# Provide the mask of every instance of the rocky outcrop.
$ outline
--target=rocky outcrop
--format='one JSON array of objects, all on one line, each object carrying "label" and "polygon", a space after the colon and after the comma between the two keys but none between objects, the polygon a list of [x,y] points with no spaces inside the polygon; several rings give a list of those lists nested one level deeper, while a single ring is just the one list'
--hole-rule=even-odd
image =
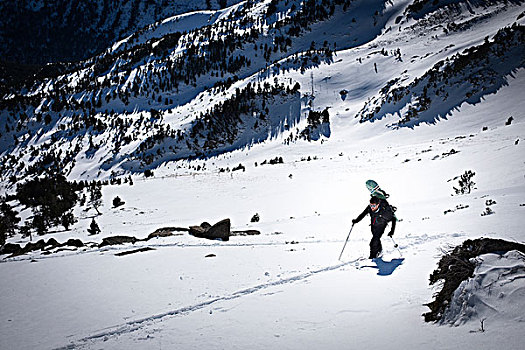
[{"label": "rocky outcrop", "polygon": [[44,251],[44,250],[48,251],[55,248],[60,247],[70,246],[78,248],[84,246],[84,244],[81,240],[77,239],[70,239],[66,242],[62,244],[58,242],[53,238],[51,238],[47,241],[41,239],[36,242],[31,242],[27,243],[24,247],[18,244],[8,243],[0,248],[0,254],[10,254],[10,257],[13,257],[29,253],[30,252],[38,250]]},{"label": "rocky outcrop", "polygon": [[[228,241],[231,236],[238,236],[259,235],[260,231],[254,230],[231,231],[231,224],[230,219],[224,219],[213,225],[205,222],[198,226],[190,226],[189,228],[171,227],[160,228],[149,234],[147,238],[141,239],[131,236],[113,236],[103,238],[101,244],[91,243],[87,245],[100,248],[107,246],[124,244],[129,243],[133,244],[140,241],[144,242],[154,238],[174,236],[174,232],[187,232],[196,237],[217,240]],[[47,241],[42,239],[36,242],[29,242],[23,247],[18,244],[8,243],[0,247],[0,255],[6,254],[13,257],[39,250],[44,251],[49,254],[52,249],[66,246],[78,248],[86,246],[80,239],[70,239],[64,243],[58,243],[55,238],[51,238]]]},{"label": "rocky outcrop", "polygon": [[230,219],[224,219],[213,225],[211,225],[207,222],[203,222],[200,226],[190,226],[189,233],[194,236],[197,237],[211,239],[220,239],[224,241],[228,241],[231,234],[231,224]]},{"label": "rocky outcrop", "polygon": [[127,243],[131,243],[133,244],[139,240],[135,237],[125,236],[113,236],[109,237],[103,238],[102,243],[98,245],[100,248],[105,246],[112,245],[117,245]]},{"label": "rocky outcrop", "polygon": [[438,267],[430,276],[430,284],[432,285],[439,281],[443,283],[441,291],[435,295],[435,300],[425,305],[432,310],[424,314],[425,321],[430,322],[439,321],[450,302],[455,291],[463,281],[472,277],[476,266],[471,259],[483,254],[494,253],[503,254],[512,250],[516,250],[525,253],[525,245],[515,242],[511,242],[500,239],[481,238],[473,240],[467,240],[461,245],[454,248],[454,250],[444,255],[439,262]]},{"label": "rocky outcrop", "polygon": [[172,232],[189,232],[189,228],[171,227],[167,227],[165,228],[161,228],[156,230],[150,234],[148,236],[146,240],[148,240],[154,238],[165,237],[172,236],[175,234]]}]

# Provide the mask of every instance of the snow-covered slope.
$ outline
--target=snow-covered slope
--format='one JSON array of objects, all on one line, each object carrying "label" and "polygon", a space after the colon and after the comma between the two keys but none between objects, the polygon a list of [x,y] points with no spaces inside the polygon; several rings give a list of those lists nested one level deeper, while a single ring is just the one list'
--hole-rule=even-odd
[{"label": "snow-covered slope", "polygon": [[[525,153],[523,3],[519,1],[447,1],[451,6],[433,6],[431,1],[393,1],[356,1],[334,5],[334,14],[308,23],[284,50],[260,50],[293,25],[283,21],[278,29],[269,24],[300,12],[299,1],[279,2],[275,12],[268,12],[271,2],[245,2],[218,13],[195,13],[168,19],[108,49],[107,54],[82,63],[69,75],[52,78],[2,100],[2,193],[12,194],[24,176],[34,176],[43,153],[70,156],[59,163],[71,180],[89,180],[132,175],[133,185],[104,185],[100,215],[89,205],[74,207],[78,222],[67,232],[56,226],[44,237],[63,242],[70,238],[100,243],[104,237],[123,235],[144,238],[159,228],[182,227],[231,218],[233,230],[259,229],[261,235],[232,237],[228,242],[203,240],[184,233],[126,245],[35,252],[15,257],[2,256],[0,296],[1,313],[0,348],[144,349],[149,348],[235,348],[331,349],[392,348],[467,349],[492,348],[521,349],[521,340],[524,302],[523,254],[484,255],[474,277],[459,288],[443,324],[426,324],[422,316],[435,291],[427,282],[442,252],[468,238],[489,237],[524,242]],[[372,177],[389,193],[399,219],[394,240],[383,237],[384,258],[379,264],[365,260],[371,231],[364,220],[354,227],[341,260],[337,261],[353,219],[367,206],[369,194],[363,184]],[[250,62],[233,71],[205,67],[215,61],[200,60],[207,73],[181,78],[178,87],[162,88],[170,64],[191,62],[187,38],[194,42],[197,57],[208,50],[211,38],[247,30],[260,31],[257,39],[245,38],[224,52],[224,58],[245,56]],[[455,195],[459,176],[469,170],[474,172],[475,189],[469,194]],[[329,113],[329,122],[311,126],[310,111]],[[94,217],[102,232],[90,237],[87,230]],[[18,234],[7,240],[12,243],[26,243],[29,239]],[[30,209],[17,206],[24,221],[33,215]],[[121,207],[111,206],[116,195],[126,203]],[[60,111],[51,107],[59,100],[68,101]],[[419,112],[402,124],[410,108]],[[152,248],[129,255],[115,255],[143,248]],[[143,170],[154,170],[154,177],[143,177]],[[177,131],[194,136],[178,139]],[[278,156],[284,163],[268,164]],[[8,105],[16,99],[23,108]],[[243,106],[242,112],[233,111],[232,106]],[[250,222],[257,212],[260,222]]]},{"label": "snow-covered slope", "polygon": [[[33,86],[4,96],[0,114],[5,121],[0,127],[0,150],[3,155],[2,180],[6,181],[13,175],[23,177],[41,174],[49,165],[64,169],[69,178],[89,180],[94,178],[107,179],[130,171],[135,173],[157,168],[161,163],[184,158],[205,157],[248,146],[280,134],[292,143],[299,139],[316,140],[332,133],[328,125],[319,125],[306,116],[312,111],[327,111],[331,116],[358,117],[362,121],[391,115],[390,124],[408,126],[445,117],[462,103],[473,104],[502,87],[511,73],[523,66],[523,28],[520,24],[521,7],[517,4],[491,1],[489,6],[472,8],[461,6],[439,8],[416,22],[404,8],[409,2],[396,3],[335,1],[329,8],[291,2],[280,5],[271,11],[268,3],[242,3],[218,12],[198,12],[167,19],[149,27],[116,44],[104,54],[69,67],[67,74],[36,81]],[[315,90],[323,88],[331,89],[331,95]],[[302,110],[296,106],[302,98]]]}]

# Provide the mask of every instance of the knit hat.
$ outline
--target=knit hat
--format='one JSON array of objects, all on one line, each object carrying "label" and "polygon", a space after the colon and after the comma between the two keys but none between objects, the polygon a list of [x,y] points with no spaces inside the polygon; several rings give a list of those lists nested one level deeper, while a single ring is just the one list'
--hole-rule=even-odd
[{"label": "knit hat", "polygon": [[380,202],[380,198],[373,196],[371,196],[370,201],[370,203],[379,204]]}]

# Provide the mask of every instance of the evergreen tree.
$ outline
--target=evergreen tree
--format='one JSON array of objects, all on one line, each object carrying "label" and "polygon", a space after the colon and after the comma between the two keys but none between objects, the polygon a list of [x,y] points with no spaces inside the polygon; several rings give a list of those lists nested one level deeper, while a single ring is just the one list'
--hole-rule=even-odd
[{"label": "evergreen tree", "polygon": [[24,238],[29,236],[31,241],[32,241],[31,226],[30,222],[29,224],[26,224],[21,227],[20,226],[19,232],[22,237],[24,237]]},{"label": "evergreen tree", "polygon": [[91,223],[90,226],[87,231],[88,231],[89,235],[95,235],[100,233],[101,231],[99,227],[94,218],[93,218]]},{"label": "evergreen tree", "polygon": [[100,183],[93,182],[89,187],[89,192],[90,198],[89,202],[93,207],[96,211],[98,215],[102,215],[98,209],[102,204],[102,196],[101,187],[102,187]]},{"label": "evergreen tree", "polygon": [[113,205],[115,208],[119,206],[121,206],[125,204],[125,202],[121,200],[122,199],[118,196],[116,196],[113,200]]},{"label": "evergreen tree", "polygon": [[70,226],[77,222],[77,221],[75,218],[73,213],[71,212],[69,212],[62,215],[61,220],[61,225],[66,229],[64,230],[69,230]]},{"label": "evergreen tree", "polygon": [[44,218],[41,214],[36,214],[33,218],[31,225],[36,231],[38,235],[43,235],[47,233],[47,227],[46,222]]},{"label": "evergreen tree", "polygon": [[453,187],[453,190],[454,188],[456,194],[467,194],[471,193],[471,190],[475,188],[475,184],[476,184],[472,179],[476,173],[469,170],[464,172],[466,173],[461,175],[458,181],[459,188]]},{"label": "evergreen tree", "polygon": [[6,240],[8,236],[14,234],[18,223],[21,219],[17,215],[19,214],[11,208],[5,199],[0,200],[0,246],[5,244]]}]

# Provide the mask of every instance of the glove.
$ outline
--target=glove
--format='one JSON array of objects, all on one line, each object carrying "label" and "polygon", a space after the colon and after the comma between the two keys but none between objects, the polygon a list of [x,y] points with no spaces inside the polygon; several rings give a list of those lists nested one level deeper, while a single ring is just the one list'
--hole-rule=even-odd
[{"label": "glove", "polygon": [[352,219],[352,224],[356,224],[358,222],[357,219]]},{"label": "glove", "polygon": [[389,237],[392,237],[394,234],[393,230],[392,232],[391,230],[388,234]]}]

